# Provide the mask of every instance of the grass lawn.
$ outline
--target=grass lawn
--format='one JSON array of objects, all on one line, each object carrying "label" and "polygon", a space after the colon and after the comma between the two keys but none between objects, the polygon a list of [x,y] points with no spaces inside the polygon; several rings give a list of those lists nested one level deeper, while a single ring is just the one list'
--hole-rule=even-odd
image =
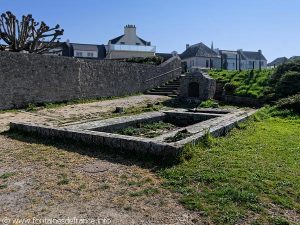
[{"label": "grass lawn", "polygon": [[267,85],[269,78],[274,72],[274,70],[268,69],[259,71],[259,70],[234,71],[222,70],[221,71],[217,70],[212,70],[209,72],[210,76],[211,76],[218,81],[224,83],[230,83],[236,86],[237,88],[234,93],[235,94],[239,96],[244,96],[248,97],[259,98],[263,96],[263,92]]},{"label": "grass lawn", "polygon": [[209,141],[195,146],[186,147],[186,152],[193,154],[191,159],[171,168],[163,169],[158,173],[164,178],[167,188],[179,193],[181,203],[187,208],[200,211],[216,224],[272,224],[276,225],[285,224],[299,224],[292,216],[296,214],[299,220],[300,206],[300,119],[294,118],[264,117],[256,115],[246,123],[242,124],[225,137],[216,139],[208,137]]}]

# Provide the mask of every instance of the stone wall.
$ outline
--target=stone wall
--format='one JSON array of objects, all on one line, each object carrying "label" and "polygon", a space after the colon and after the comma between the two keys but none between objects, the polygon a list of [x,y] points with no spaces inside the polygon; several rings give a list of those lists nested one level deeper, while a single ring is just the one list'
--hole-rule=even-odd
[{"label": "stone wall", "polygon": [[181,63],[180,58],[174,57],[158,66],[141,64],[120,62],[107,60],[88,60],[54,56],[5,52],[0,52],[0,109],[7,109],[24,107],[30,103],[36,104],[41,103],[57,102],[68,101],[76,99],[82,99],[113,96],[121,96],[146,91],[177,77],[181,75]]},{"label": "stone wall", "polygon": [[195,70],[181,77],[180,82],[180,97],[185,98],[192,98],[197,99],[203,101],[214,97],[215,92],[216,88],[216,81],[212,78],[206,73],[202,72],[199,71],[201,70]]},{"label": "stone wall", "polygon": [[244,97],[231,95],[228,95],[224,92],[222,96],[222,101],[226,102],[227,103],[235,104],[240,105],[252,107],[259,107],[263,106],[264,102],[260,100],[248,97]]}]

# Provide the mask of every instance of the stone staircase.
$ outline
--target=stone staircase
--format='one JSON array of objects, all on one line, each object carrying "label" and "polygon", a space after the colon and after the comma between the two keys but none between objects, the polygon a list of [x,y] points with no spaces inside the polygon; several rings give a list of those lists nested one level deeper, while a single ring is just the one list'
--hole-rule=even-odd
[{"label": "stone staircase", "polygon": [[180,83],[179,79],[181,78],[177,78],[175,79],[170,81],[162,85],[152,89],[152,90],[147,91],[146,94],[155,95],[162,95],[172,97],[176,97],[179,93],[179,89]]}]

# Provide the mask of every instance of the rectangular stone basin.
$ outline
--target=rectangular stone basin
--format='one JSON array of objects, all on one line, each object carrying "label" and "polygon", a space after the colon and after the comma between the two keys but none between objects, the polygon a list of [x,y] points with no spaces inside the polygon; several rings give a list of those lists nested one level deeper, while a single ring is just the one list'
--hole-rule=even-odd
[{"label": "rectangular stone basin", "polygon": [[[213,110],[215,109],[196,111],[190,111],[183,109],[177,109],[175,110],[165,111],[144,113],[132,116],[121,116],[121,117],[89,122],[63,127],[47,127],[34,124],[16,123],[11,123],[10,128],[14,130],[37,134],[44,137],[48,137],[60,139],[69,139],[87,144],[107,146],[117,151],[121,150],[130,152],[133,151],[138,153],[149,154],[163,157],[176,156],[187,143],[197,143],[204,136],[206,132],[210,132],[214,136],[219,136],[224,135],[235,126],[235,124],[242,121],[255,112],[254,110],[246,110],[238,109],[229,111]],[[118,131],[125,128],[137,126],[142,123],[154,123],[160,121],[173,124],[173,129],[160,135],[151,138],[147,137],[133,136],[119,134]]]}]

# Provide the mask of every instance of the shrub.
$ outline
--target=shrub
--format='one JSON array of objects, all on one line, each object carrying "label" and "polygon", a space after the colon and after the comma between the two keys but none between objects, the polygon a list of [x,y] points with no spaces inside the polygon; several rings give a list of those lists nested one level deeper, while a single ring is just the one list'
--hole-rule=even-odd
[{"label": "shrub", "polygon": [[163,62],[163,58],[158,56],[153,56],[155,57],[138,58],[131,58],[123,60],[126,62],[137,63],[147,64],[154,65],[159,65]]},{"label": "shrub", "polygon": [[199,107],[204,108],[218,108],[219,106],[218,102],[212,99],[208,99],[208,100],[201,102],[201,105],[200,103]]},{"label": "shrub", "polygon": [[282,97],[287,97],[288,95],[292,95],[298,93],[300,90],[300,85],[299,87],[300,81],[300,60],[293,60],[295,61],[290,61],[282,64],[278,66],[274,72],[270,77],[268,81],[267,87],[264,92],[264,95],[268,97],[270,100],[274,100],[278,99]]},{"label": "shrub", "polygon": [[234,93],[237,88],[238,87],[231,83],[226,83],[224,86],[224,91],[225,89],[226,93],[230,94],[234,94]]},{"label": "shrub", "polygon": [[[213,70],[209,71],[210,76],[211,76],[219,82],[224,84],[229,83],[226,88],[225,90],[229,93],[239,96],[249,97],[256,98],[260,98],[264,97],[264,92],[267,87],[269,80],[270,76],[273,74],[274,70],[269,69],[265,69],[260,71],[258,70],[254,70],[248,71],[250,70],[239,71],[217,70]],[[232,85],[236,87],[233,91],[233,86],[228,86],[228,85]]]},{"label": "shrub", "polygon": [[281,109],[290,109],[297,113],[300,113],[300,94],[297,94],[290,97],[286,98],[284,98],[280,99],[276,104],[277,107]]},{"label": "shrub", "polygon": [[280,79],[282,75],[289,71],[295,71],[300,72],[300,59],[299,61],[297,60],[298,61],[293,61],[285,63],[282,64],[277,67],[275,71],[272,75],[269,80],[269,85],[275,87],[277,83]]},{"label": "shrub", "polygon": [[283,74],[277,83],[275,87],[275,93],[280,97],[285,97],[287,96],[296,94],[300,92],[300,69],[298,73],[298,71],[289,71]]}]

